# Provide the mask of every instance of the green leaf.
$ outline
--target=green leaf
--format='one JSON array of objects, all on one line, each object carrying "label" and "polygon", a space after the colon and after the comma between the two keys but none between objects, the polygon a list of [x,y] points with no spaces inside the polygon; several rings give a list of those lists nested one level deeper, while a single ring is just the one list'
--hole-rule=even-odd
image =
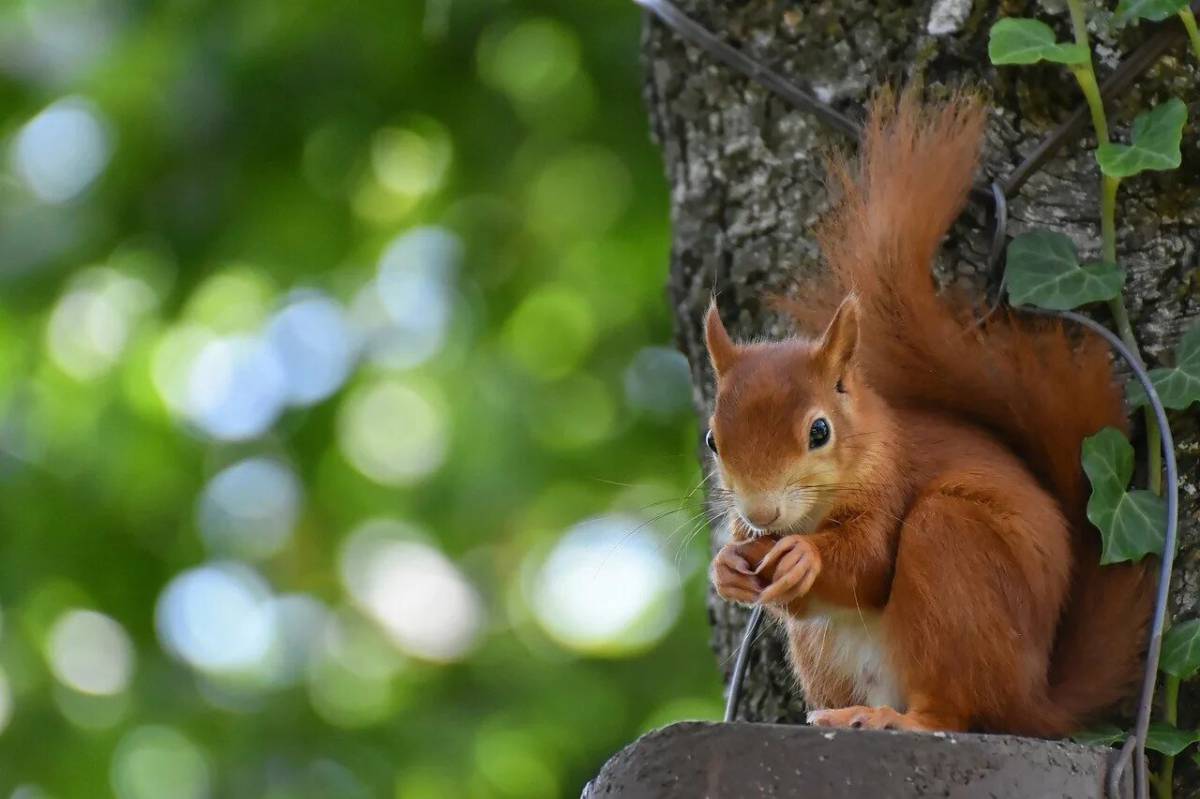
[{"label": "green leaf", "polygon": [[1123,24],[1134,18],[1144,19],[1154,21],[1161,21],[1182,11],[1188,7],[1188,0],[1120,0],[1117,6],[1115,14],[1115,21],[1119,24]]},{"label": "green leaf", "polygon": [[1097,161],[1105,175],[1116,178],[1124,178],[1149,170],[1163,171],[1177,168],[1181,162],[1180,144],[1184,125],[1187,118],[1187,107],[1180,99],[1173,98],[1134,119],[1130,145],[1107,143],[1101,144],[1096,153]]},{"label": "green leaf", "polygon": [[[1181,410],[1200,400],[1200,326],[1197,326],[1183,336],[1175,352],[1175,366],[1171,368],[1157,368],[1149,371],[1149,377],[1163,405],[1168,408]],[[1132,380],[1127,389],[1127,394],[1130,404],[1136,407],[1147,403],[1147,398],[1144,389],[1136,380]]]},{"label": "green leaf", "polygon": [[1112,724],[1104,724],[1072,734],[1071,739],[1078,743],[1086,745],[1111,745],[1121,742],[1128,736],[1127,732]]},{"label": "green leaf", "polygon": [[1182,679],[1190,679],[1200,668],[1200,620],[1194,619],[1172,626],[1166,633],[1163,639],[1159,667],[1163,672]]},{"label": "green leaf", "polygon": [[1042,21],[1020,18],[1004,18],[991,27],[988,50],[990,61],[996,65],[1021,64],[1032,64],[1043,60],[1070,65],[1085,63],[1089,57],[1088,50],[1079,44],[1057,43],[1053,30]]},{"label": "green leaf", "polygon": [[1127,491],[1133,468],[1133,447],[1119,430],[1107,427],[1083,441],[1082,464],[1093,488],[1087,507],[1088,518],[1100,531],[1102,539],[1101,564],[1140,560],[1144,555],[1161,553],[1164,544],[1166,511],[1164,499],[1146,490]]},{"label": "green leaf", "polygon": [[1124,280],[1124,273],[1113,264],[1097,263],[1083,265],[1079,263],[1074,243],[1066,235],[1049,231],[1033,231],[1016,237],[1008,246],[1006,262],[1006,277],[1010,301],[1014,304],[1029,304],[1053,310],[1067,310],[1092,302],[1112,299],[1120,294]]},{"label": "green leaf", "polygon": [[1150,724],[1147,734],[1146,744],[1147,748],[1165,755],[1175,756],[1182,752],[1190,745],[1200,740],[1200,731],[1194,730],[1179,729],[1160,721]]}]

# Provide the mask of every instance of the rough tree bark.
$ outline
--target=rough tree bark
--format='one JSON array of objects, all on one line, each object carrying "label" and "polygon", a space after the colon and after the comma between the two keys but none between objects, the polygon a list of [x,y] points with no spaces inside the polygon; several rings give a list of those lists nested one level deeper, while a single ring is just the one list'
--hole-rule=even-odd
[{"label": "rough tree bark", "polygon": [[[648,21],[643,46],[646,67],[645,96],[670,185],[673,234],[669,288],[679,346],[690,360],[701,430],[711,408],[712,381],[703,345],[702,314],[714,289],[731,332],[742,338],[783,335],[787,327],[765,307],[763,296],[787,286],[790,274],[821,268],[811,231],[829,202],[822,183],[822,150],[849,144],[838,134],[690,46],[657,22]],[[744,51],[847,112],[857,114],[877,85],[919,80],[932,89],[966,83],[989,88],[994,106],[985,158],[988,177],[1004,176],[1082,98],[1065,69],[1053,66],[995,69],[987,63],[987,32],[997,15],[1040,16],[1069,38],[1065,15],[1025,1],[937,0],[903,3],[892,0],[681,0],[683,9]],[[1126,292],[1139,340],[1152,365],[1172,350],[1182,332],[1200,322],[1200,103],[1200,73],[1195,58],[1181,47],[1172,51],[1120,101],[1109,104],[1109,116],[1123,132],[1133,115],[1172,94],[1188,100],[1192,117],[1185,132],[1184,167],[1178,172],[1142,175],[1122,185],[1118,219],[1120,261],[1129,274]],[[1070,234],[1086,256],[1099,252],[1097,170],[1088,149],[1095,146],[1089,138],[1069,144],[1010,201],[1010,236],[1035,225]],[[1173,587],[1174,617],[1188,618],[1200,610],[1200,430],[1195,411],[1173,416],[1183,479],[1181,544]],[[800,721],[804,707],[786,667],[780,639],[773,629],[756,649],[740,715],[764,721]],[[982,287],[989,239],[983,212],[968,211],[946,242],[939,267],[940,277]],[[1107,10],[1097,3],[1090,10],[1101,78],[1145,37],[1145,30],[1111,31]],[[714,648],[727,677],[746,614],[710,595]],[[1200,769],[1190,762],[1177,767],[1181,796],[1200,796]],[[1200,723],[1200,692],[1184,688],[1180,724]]]}]

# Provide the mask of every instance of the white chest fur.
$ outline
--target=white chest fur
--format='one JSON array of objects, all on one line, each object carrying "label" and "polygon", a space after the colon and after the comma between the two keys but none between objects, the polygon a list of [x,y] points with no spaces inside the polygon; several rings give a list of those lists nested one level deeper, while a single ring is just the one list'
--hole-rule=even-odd
[{"label": "white chest fur", "polygon": [[886,643],[878,612],[843,608],[813,601],[809,606],[809,612],[804,620],[789,619],[790,624],[801,626],[808,645],[805,658],[808,662],[798,666],[813,669],[818,675],[851,684],[855,703],[871,706],[887,705],[902,713],[906,710],[903,693],[887,656]]}]

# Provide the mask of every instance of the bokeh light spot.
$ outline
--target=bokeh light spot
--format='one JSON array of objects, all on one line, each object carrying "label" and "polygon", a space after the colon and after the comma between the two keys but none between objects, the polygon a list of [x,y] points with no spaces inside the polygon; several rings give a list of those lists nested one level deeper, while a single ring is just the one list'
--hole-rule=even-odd
[{"label": "bokeh light spot", "polygon": [[529,374],[545,380],[557,379],[566,375],[577,367],[593,346],[596,335],[595,326],[590,307],[582,295],[568,287],[551,285],[541,288],[527,296],[507,321],[503,332],[504,342],[510,355]]},{"label": "bokeh light spot", "polygon": [[192,367],[196,359],[206,346],[215,340],[215,335],[208,329],[197,324],[185,323],[167,329],[156,342],[151,357],[151,378],[156,391],[170,411],[179,416],[187,416],[190,400],[190,377]]},{"label": "bokeh light spot", "polygon": [[302,487],[290,469],[278,461],[265,458],[251,458],[227,467],[212,478],[202,493],[197,510],[197,524],[211,551],[218,555],[260,559],[274,554],[286,545],[290,538],[300,510]]},{"label": "bokeh light spot", "polygon": [[531,180],[527,202],[527,218],[532,229],[553,241],[566,238],[600,234],[608,230],[623,214],[632,197],[632,179],[623,161],[611,151],[598,145],[581,145],[548,161]]},{"label": "bokeh light spot", "polygon": [[453,150],[447,130],[435,120],[421,116],[409,126],[384,128],[376,132],[371,143],[371,159],[377,181],[388,190],[409,198],[420,198],[435,191],[442,184],[451,161]]},{"label": "bokeh light spot", "polygon": [[156,608],[156,625],[159,637],[166,649],[177,658],[202,671],[223,674],[252,671],[263,662],[274,642],[269,587],[254,571],[240,564],[221,562],[195,568],[176,576],[166,587],[159,597]]},{"label": "bokeh light spot", "polygon": [[287,400],[292,405],[305,406],[318,402],[332,395],[345,381],[352,368],[355,354],[348,321],[340,304],[321,294],[306,294],[298,297],[273,316],[267,327],[265,336],[285,371]]},{"label": "bokeh light spot", "polygon": [[669,629],[679,612],[681,601],[679,578],[660,548],[654,529],[632,516],[613,515],[594,518],[575,525],[561,539],[538,569],[529,602],[545,631],[565,647],[585,653],[605,655],[624,655],[642,651],[660,639]]},{"label": "bokeh light spot", "polygon": [[580,47],[575,33],[559,22],[548,18],[536,18],[523,21],[507,29],[492,28],[482,37],[477,57],[481,77],[519,103],[532,103],[548,100],[572,83],[580,67]]},{"label": "bokeh light spot", "polygon": [[477,591],[457,567],[437,549],[413,536],[411,528],[386,520],[376,520],[364,524],[348,538],[341,552],[340,569],[343,584],[358,606],[378,623],[403,652],[435,662],[453,661],[463,657],[473,646],[482,628],[483,604]]},{"label": "bokeh light spot", "polygon": [[166,726],[143,726],[133,730],[123,737],[114,752],[111,776],[112,788],[119,799],[207,799],[211,794],[211,776],[207,758],[199,748],[180,732]]},{"label": "bokeh light spot", "polygon": [[83,271],[73,279],[67,291],[60,297],[51,314],[47,329],[47,347],[54,362],[64,371],[81,381],[105,374],[120,357],[139,318],[154,306],[157,300],[152,289],[140,279],[128,277],[112,269],[98,268]]},{"label": "bokeh light spot", "polygon": [[208,435],[221,440],[243,440],[261,435],[272,425],[284,407],[288,391],[287,373],[273,348],[257,337],[229,336],[211,341],[200,350],[191,366],[188,377],[187,416]]},{"label": "bokeh light spot", "polygon": [[[379,260],[377,277],[373,285],[375,297],[363,297],[358,309],[364,321],[373,358],[391,368],[408,368],[426,361],[441,349],[447,333],[454,305],[453,280],[462,256],[462,245],[458,238],[444,229],[433,227],[418,227],[397,236],[385,248]],[[382,316],[372,311],[375,303],[382,308]]]},{"label": "bokeh light spot", "polygon": [[429,387],[415,388],[411,385],[394,380],[384,380],[356,388],[346,399],[341,409],[338,426],[340,447],[347,460],[364,475],[376,482],[387,485],[401,485],[413,483],[435,471],[444,461],[447,445],[447,421],[442,410],[445,402]]},{"label": "bokeh light spot", "polygon": [[69,97],[55,102],[33,118],[15,135],[10,154],[13,168],[33,194],[44,203],[61,204],[74,199],[99,177],[110,160],[112,148],[108,125],[92,102],[79,97]]},{"label": "bokeh light spot", "polygon": [[660,347],[645,347],[636,354],[624,374],[624,384],[627,401],[633,407],[660,418],[668,418],[688,408],[691,400],[690,372],[686,358],[676,350]]},{"label": "bokeh light spot", "polygon": [[101,695],[110,695],[125,691],[132,677],[135,663],[135,651],[129,636],[121,625],[110,617],[94,611],[75,609],[62,613],[49,632],[47,647],[50,666],[55,676],[61,683],[83,693]]},{"label": "bokeh light spot", "polygon": [[208,278],[193,291],[185,309],[185,318],[218,333],[246,333],[259,329],[274,301],[275,288],[269,279],[259,270],[250,266],[238,265],[226,269]]},{"label": "bokeh light spot", "polygon": [[[36,0],[31,2],[7,4],[15,12],[19,6],[22,14],[13,13],[6,19],[5,46],[8,50],[4,59],[6,71],[21,72],[24,78],[42,86],[60,86],[84,80],[97,61],[107,53],[120,27],[110,5],[92,0],[88,2]],[[27,27],[21,28],[18,21],[23,19]]]}]

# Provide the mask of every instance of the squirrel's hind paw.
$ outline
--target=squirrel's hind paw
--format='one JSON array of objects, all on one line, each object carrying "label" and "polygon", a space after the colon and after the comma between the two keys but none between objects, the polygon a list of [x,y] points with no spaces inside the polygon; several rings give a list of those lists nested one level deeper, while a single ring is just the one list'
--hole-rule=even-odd
[{"label": "squirrel's hind paw", "polygon": [[829,727],[921,731],[936,731],[944,728],[937,726],[931,726],[923,714],[901,713],[888,706],[875,707],[861,706],[852,706],[847,708],[818,710],[809,712],[807,716],[808,723],[815,726]]}]

